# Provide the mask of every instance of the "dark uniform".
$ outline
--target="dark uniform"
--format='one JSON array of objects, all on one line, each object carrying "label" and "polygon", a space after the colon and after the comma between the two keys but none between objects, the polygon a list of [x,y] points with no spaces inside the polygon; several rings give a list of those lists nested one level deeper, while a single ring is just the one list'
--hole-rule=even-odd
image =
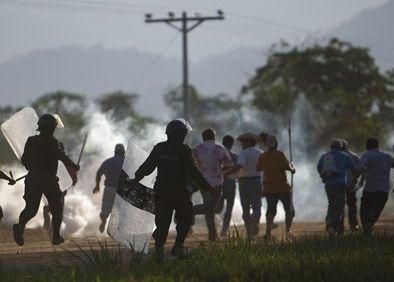
[{"label": "dark uniform", "polygon": [[156,245],[156,254],[161,261],[163,257],[163,249],[168,233],[174,210],[176,214],[177,232],[176,239],[172,254],[179,256],[179,252],[183,252],[183,244],[191,226],[193,221],[193,205],[191,201],[191,192],[188,188],[188,184],[193,184],[205,190],[212,189],[195,165],[190,147],[182,143],[186,135],[187,129],[184,136],[175,136],[179,138],[172,138],[167,127],[168,141],[163,142],[156,145],[146,160],[139,168],[136,172],[134,181],[138,182],[145,176],[150,175],[157,167],[157,178],[154,186],[155,196],[155,204],[156,214],[155,219],[156,229],[153,234]]},{"label": "dark uniform", "polygon": [[[23,154],[21,159],[22,163],[28,171],[25,181],[25,192],[24,197],[26,204],[25,208],[21,213],[19,219],[19,224],[14,225],[14,233],[16,242],[20,245],[23,245],[23,230],[28,221],[36,215],[39,208],[41,198],[44,193],[49,205],[52,216],[53,234],[52,244],[61,244],[64,240],[60,235],[60,229],[63,213],[63,200],[62,193],[59,187],[57,173],[59,160],[63,162],[71,175],[80,169],[65,153],[63,144],[50,134],[41,132],[40,135],[29,137],[26,143]],[[77,180],[73,179],[74,183]]]}]

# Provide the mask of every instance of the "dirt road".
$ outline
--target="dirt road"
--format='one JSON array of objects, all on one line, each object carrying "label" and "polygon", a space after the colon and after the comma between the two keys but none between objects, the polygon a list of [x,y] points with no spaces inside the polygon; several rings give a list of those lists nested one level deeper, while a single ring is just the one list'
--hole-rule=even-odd
[{"label": "dirt road", "polygon": [[[52,246],[48,240],[48,236],[46,231],[42,229],[28,229],[25,233],[25,246],[21,247],[17,246],[13,240],[11,228],[2,227],[0,230],[0,264],[4,267],[17,267],[50,266],[50,265],[63,266],[69,265],[75,263],[80,263],[80,260],[74,256],[83,257],[83,251],[91,252],[91,249],[99,249],[101,244],[106,244],[109,249],[116,251],[120,249],[122,253],[129,254],[129,249],[122,247],[108,237],[104,239],[92,238],[67,238],[66,243],[61,246]],[[299,237],[307,235],[324,234],[324,224],[321,222],[296,222],[293,229],[295,236]],[[207,237],[206,229],[202,227],[194,228],[194,232],[187,238],[187,244],[190,248],[206,241]],[[377,225],[377,230],[394,234],[394,215],[382,218]],[[274,236],[278,239],[283,238],[284,232],[284,224],[280,223],[278,228],[274,229]],[[175,240],[175,233],[170,233],[167,243],[167,247],[170,248]],[[264,224],[261,224],[260,235],[261,237],[265,229]],[[243,233],[245,229],[241,226],[237,228],[238,232]],[[153,247],[153,241],[151,241],[151,247]],[[235,232],[234,228],[230,231]]]}]

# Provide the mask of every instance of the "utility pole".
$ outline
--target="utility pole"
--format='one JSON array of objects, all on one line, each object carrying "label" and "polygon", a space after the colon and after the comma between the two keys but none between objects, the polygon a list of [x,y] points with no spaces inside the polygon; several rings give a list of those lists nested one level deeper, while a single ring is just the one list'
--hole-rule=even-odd
[{"label": "utility pole", "polygon": [[[145,14],[145,23],[165,23],[182,33],[182,48],[183,50],[182,63],[183,85],[182,83],[183,94],[184,114],[184,118],[188,121],[190,117],[189,113],[190,113],[189,97],[188,93],[189,87],[188,57],[188,33],[194,29],[199,25],[205,21],[212,20],[224,20],[224,15],[222,11],[218,9],[217,16],[201,16],[198,14],[192,17],[188,17],[186,12],[183,12],[181,17],[175,17],[174,13],[170,12],[168,14],[168,18],[153,18],[151,14]],[[174,22],[180,22],[182,26],[178,27]],[[187,26],[190,21],[192,24],[191,26]]]}]

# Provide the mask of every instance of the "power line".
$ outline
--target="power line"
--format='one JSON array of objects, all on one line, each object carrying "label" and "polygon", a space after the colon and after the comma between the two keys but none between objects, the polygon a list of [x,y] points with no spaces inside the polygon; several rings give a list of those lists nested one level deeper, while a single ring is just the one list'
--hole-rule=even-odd
[{"label": "power line", "polygon": [[138,83],[141,83],[144,79],[150,72],[155,66],[162,58],[163,55],[168,51],[172,44],[179,35],[179,33],[176,33],[164,46],[161,50],[155,57],[151,62],[144,70],[134,81],[131,88],[132,89],[136,91],[137,89]]},{"label": "power line", "polygon": [[[201,16],[200,14],[196,14],[193,16],[188,16],[186,12],[183,12],[181,17],[176,17],[173,12],[169,12],[167,18],[153,18],[151,14],[146,14],[145,23],[165,23],[178,31],[182,33],[183,67],[183,94],[184,112],[184,116],[188,121],[189,117],[189,105],[188,90],[189,86],[188,61],[188,39],[187,34],[193,30],[205,21],[220,20],[224,20],[224,16],[222,11],[218,9],[217,15],[213,16]],[[176,23],[181,23],[180,27],[177,26]],[[189,22],[193,23],[189,26]]]}]

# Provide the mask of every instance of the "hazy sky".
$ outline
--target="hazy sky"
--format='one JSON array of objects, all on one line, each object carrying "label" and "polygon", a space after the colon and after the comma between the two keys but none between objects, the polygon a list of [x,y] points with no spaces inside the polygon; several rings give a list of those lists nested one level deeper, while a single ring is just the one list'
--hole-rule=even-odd
[{"label": "hazy sky", "polygon": [[322,33],[348,20],[363,9],[380,5],[388,0],[225,0],[221,1],[207,0],[146,0],[142,1],[128,0],[0,0],[0,63],[22,54],[39,49],[58,47],[66,45],[88,46],[101,45],[107,48],[128,48],[133,47],[150,52],[171,56],[180,56],[180,34],[165,24],[144,24],[144,13],[151,12],[157,17],[166,16],[168,11],[180,12],[184,10],[191,14],[198,12],[204,15],[215,15],[217,9],[222,9],[227,17],[224,21],[205,22],[190,34],[190,56],[193,61],[240,47],[258,47],[271,44],[281,38],[285,38],[290,41],[300,41],[309,33]]}]

